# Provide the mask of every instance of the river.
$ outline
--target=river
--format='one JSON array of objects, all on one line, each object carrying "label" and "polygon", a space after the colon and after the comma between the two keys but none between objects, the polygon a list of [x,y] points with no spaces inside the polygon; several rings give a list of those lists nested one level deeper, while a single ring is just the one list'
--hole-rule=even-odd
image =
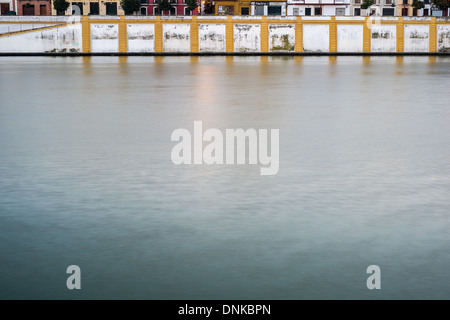
[{"label": "river", "polygon": [[[450,240],[450,57],[403,57],[0,57],[0,299],[450,299]],[[279,172],[274,175],[260,175],[260,165],[249,164],[231,165],[176,165],[171,162],[172,132],[179,127],[193,132],[194,121],[202,121],[203,129],[215,128],[223,132],[231,128],[279,129]],[[81,267],[81,290],[68,290],[66,268],[72,264]],[[378,265],[381,271],[381,289],[369,290],[366,284],[369,265]]]}]

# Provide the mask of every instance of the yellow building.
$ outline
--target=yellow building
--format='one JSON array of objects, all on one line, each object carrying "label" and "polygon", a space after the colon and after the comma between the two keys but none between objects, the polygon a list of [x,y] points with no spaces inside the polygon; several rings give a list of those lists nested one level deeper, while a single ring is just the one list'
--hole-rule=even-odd
[{"label": "yellow building", "polygon": [[52,1],[52,15],[124,15],[124,11],[122,9],[120,5],[120,0],[108,0],[104,1],[100,0],[68,1],[70,5],[66,11],[60,12],[56,12],[53,7],[53,0]]},{"label": "yellow building", "polygon": [[261,1],[239,0],[215,0],[215,14],[220,15],[265,15],[263,16],[272,15],[286,15],[286,0]]}]

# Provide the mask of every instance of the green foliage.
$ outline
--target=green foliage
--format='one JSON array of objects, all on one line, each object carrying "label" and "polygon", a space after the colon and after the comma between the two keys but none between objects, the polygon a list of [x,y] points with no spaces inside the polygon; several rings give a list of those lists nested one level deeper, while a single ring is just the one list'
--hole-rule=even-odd
[{"label": "green foliage", "polygon": [[125,15],[130,15],[134,13],[132,12],[138,11],[140,8],[140,0],[121,0],[120,3],[121,6],[125,13]]},{"label": "green foliage", "polygon": [[449,8],[450,6],[450,0],[432,0],[432,3],[437,7],[441,9]]},{"label": "green foliage", "polygon": [[418,10],[424,8],[425,6],[423,1],[417,0],[413,0],[412,7]]},{"label": "green foliage", "polygon": [[53,8],[57,11],[66,11],[70,4],[68,1],[64,0],[53,0]]},{"label": "green foliage", "polygon": [[163,11],[168,11],[174,7],[169,3],[169,0],[161,0],[158,6],[160,15],[161,15]]},{"label": "green foliage", "polygon": [[374,4],[374,0],[363,0],[363,3],[361,5],[361,9],[367,9]]},{"label": "green foliage", "polygon": [[195,10],[198,6],[197,0],[186,0],[187,7],[191,12]]}]

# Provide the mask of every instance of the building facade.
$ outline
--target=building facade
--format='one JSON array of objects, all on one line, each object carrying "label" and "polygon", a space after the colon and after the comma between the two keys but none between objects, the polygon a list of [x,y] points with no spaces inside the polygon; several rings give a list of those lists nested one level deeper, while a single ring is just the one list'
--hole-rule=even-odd
[{"label": "building facade", "polygon": [[17,12],[17,0],[0,0],[0,15],[7,15],[8,12],[12,11]]},{"label": "building facade", "polygon": [[78,1],[69,1],[70,5],[66,11],[62,12],[57,12],[55,11],[52,4],[51,11],[52,9],[52,15],[124,15],[124,11],[122,9],[120,5],[120,0],[104,0],[106,1],[98,0],[85,0],[84,2]]},{"label": "building facade", "polygon": [[169,0],[169,2],[172,6],[172,10],[167,10],[160,13],[158,6],[160,0],[140,0],[141,4],[140,15],[183,15],[198,15],[198,8],[193,11],[189,10],[186,3],[186,0]]},{"label": "building facade", "polygon": [[351,4],[350,0],[288,0],[288,15],[301,16],[338,16],[351,15],[351,10],[350,12]]},{"label": "building facade", "polygon": [[40,16],[51,15],[51,1],[49,0],[17,0],[17,15],[32,16]]}]

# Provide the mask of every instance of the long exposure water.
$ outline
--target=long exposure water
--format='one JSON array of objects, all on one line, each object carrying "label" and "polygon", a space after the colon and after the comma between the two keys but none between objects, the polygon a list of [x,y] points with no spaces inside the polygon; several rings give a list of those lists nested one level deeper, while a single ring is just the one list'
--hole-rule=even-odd
[{"label": "long exposure water", "polygon": [[[1,57],[0,66],[0,299],[450,299],[450,94],[450,58],[440,57]],[[278,175],[260,176],[260,165],[176,165],[171,162],[172,132],[179,127],[192,131],[197,119],[207,128],[279,129],[280,159]],[[368,290],[366,268],[377,264],[381,270],[381,290]],[[80,266],[82,290],[67,290],[68,265]]]}]

